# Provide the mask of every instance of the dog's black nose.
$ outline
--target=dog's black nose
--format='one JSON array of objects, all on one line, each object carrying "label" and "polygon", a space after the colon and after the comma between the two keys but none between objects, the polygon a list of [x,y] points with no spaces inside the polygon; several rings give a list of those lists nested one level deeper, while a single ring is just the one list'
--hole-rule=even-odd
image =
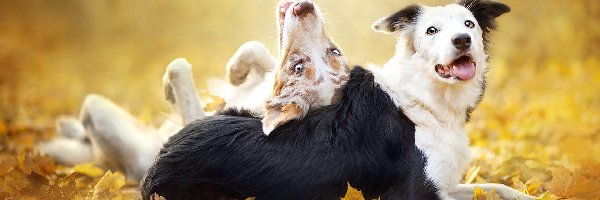
[{"label": "dog's black nose", "polygon": [[471,37],[466,33],[456,34],[452,39],[452,43],[455,47],[456,48],[460,50],[465,50],[469,48],[471,44]]},{"label": "dog's black nose", "polygon": [[310,12],[311,12],[314,10],[314,6],[312,0],[304,0],[306,1],[302,1],[296,4],[293,9],[294,14],[298,16],[303,16]]}]

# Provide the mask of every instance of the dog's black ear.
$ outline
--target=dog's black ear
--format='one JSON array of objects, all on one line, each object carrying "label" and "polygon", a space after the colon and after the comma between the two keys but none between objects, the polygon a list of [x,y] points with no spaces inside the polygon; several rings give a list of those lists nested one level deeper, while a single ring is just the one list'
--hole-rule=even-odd
[{"label": "dog's black ear", "polygon": [[372,29],[378,32],[391,33],[404,30],[411,25],[415,23],[422,9],[420,5],[410,5],[399,11],[387,17],[382,18],[377,21],[372,25]]},{"label": "dog's black ear", "polygon": [[502,3],[497,2],[489,0],[461,0],[457,3],[463,6],[470,10],[473,14],[482,30],[483,30],[484,34],[488,33],[496,28],[496,24],[495,19],[501,15],[507,13],[511,11],[510,7]]}]

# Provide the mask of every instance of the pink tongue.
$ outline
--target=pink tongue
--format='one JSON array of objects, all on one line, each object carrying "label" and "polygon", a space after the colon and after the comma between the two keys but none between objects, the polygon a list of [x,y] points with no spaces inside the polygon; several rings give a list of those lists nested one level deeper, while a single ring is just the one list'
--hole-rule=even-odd
[{"label": "pink tongue", "polygon": [[456,76],[458,76],[459,79],[464,80],[468,80],[472,79],[475,75],[475,70],[476,72],[475,66],[473,63],[467,62],[463,62],[459,63],[456,63],[453,68],[454,71]]}]

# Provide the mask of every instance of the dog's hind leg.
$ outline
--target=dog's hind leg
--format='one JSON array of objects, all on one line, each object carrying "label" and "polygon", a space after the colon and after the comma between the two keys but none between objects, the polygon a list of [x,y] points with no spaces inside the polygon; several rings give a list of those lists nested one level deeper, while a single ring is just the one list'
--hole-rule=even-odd
[{"label": "dog's hind leg", "polygon": [[502,184],[488,183],[490,184],[460,184],[456,187],[454,191],[450,192],[450,196],[458,200],[469,200],[473,199],[473,195],[476,188],[480,188],[485,191],[489,191],[493,189],[499,195],[501,199],[510,200],[532,200],[537,199],[536,197],[523,193],[517,190]]},{"label": "dog's hind leg", "polygon": [[59,162],[64,164],[73,165],[81,163],[90,162],[94,160],[94,157],[91,146],[87,137],[86,137],[84,128],[79,119],[72,117],[66,117],[62,116],[57,120],[56,127],[57,137],[49,141],[40,143],[37,147],[42,155],[47,155]]},{"label": "dog's hind leg", "polygon": [[88,134],[97,160],[105,162],[110,168],[124,171],[128,178],[135,180],[140,180],[150,166],[161,147],[163,141],[156,138],[155,130],[146,127],[134,117],[111,101],[99,95],[88,95],[85,99],[81,112],[81,119],[86,131]]},{"label": "dog's hind leg", "polygon": [[226,76],[230,83],[235,86],[238,86],[247,81],[248,74],[253,70],[260,76],[264,76],[268,72],[273,70],[276,66],[276,62],[264,45],[259,42],[255,41],[251,41],[245,43],[241,45],[228,62],[226,66]]},{"label": "dog's hind leg", "polygon": [[170,103],[173,110],[182,116],[184,125],[188,124],[196,120],[204,117],[205,115],[196,90],[192,72],[192,66],[183,58],[177,58],[168,65],[165,73],[163,76],[163,84],[166,100]]},{"label": "dog's hind leg", "polygon": [[80,120],[74,117],[71,117],[63,116],[58,118],[56,122],[56,131],[59,135],[64,137],[67,138],[80,141],[84,141],[86,138],[85,131],[83,126]]},{"label": "dog's hind leg", "polygon": [[51,157],[60,163],[72,165],[94,161],[94,156],[91,145],[87,142],[79,140],[75,140],[70,138],[58,137],[50,141],[44,142],[38,145],[39,150],[41,155],[47,155]]}]

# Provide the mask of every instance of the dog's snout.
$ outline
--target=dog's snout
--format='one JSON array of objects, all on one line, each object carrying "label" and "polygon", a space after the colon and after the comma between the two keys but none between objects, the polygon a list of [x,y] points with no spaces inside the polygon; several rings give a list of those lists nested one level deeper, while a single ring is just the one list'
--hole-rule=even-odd
[{"label": "dog's snout", "polygon": [[303,16],[310,12],[314,11],[314,5],[312,1],[313,0],[304,0],[306,1],[302,1],[296,4],[293,9],[294,14],[298,16]]},{"label": "dog's snout", "polygon": [[465,33],[455,35],[452,39],[452,43],[455,47],[456,48],[460,50],[465,50],[469,48],[471,44],[471,38],[469,34]]}]

